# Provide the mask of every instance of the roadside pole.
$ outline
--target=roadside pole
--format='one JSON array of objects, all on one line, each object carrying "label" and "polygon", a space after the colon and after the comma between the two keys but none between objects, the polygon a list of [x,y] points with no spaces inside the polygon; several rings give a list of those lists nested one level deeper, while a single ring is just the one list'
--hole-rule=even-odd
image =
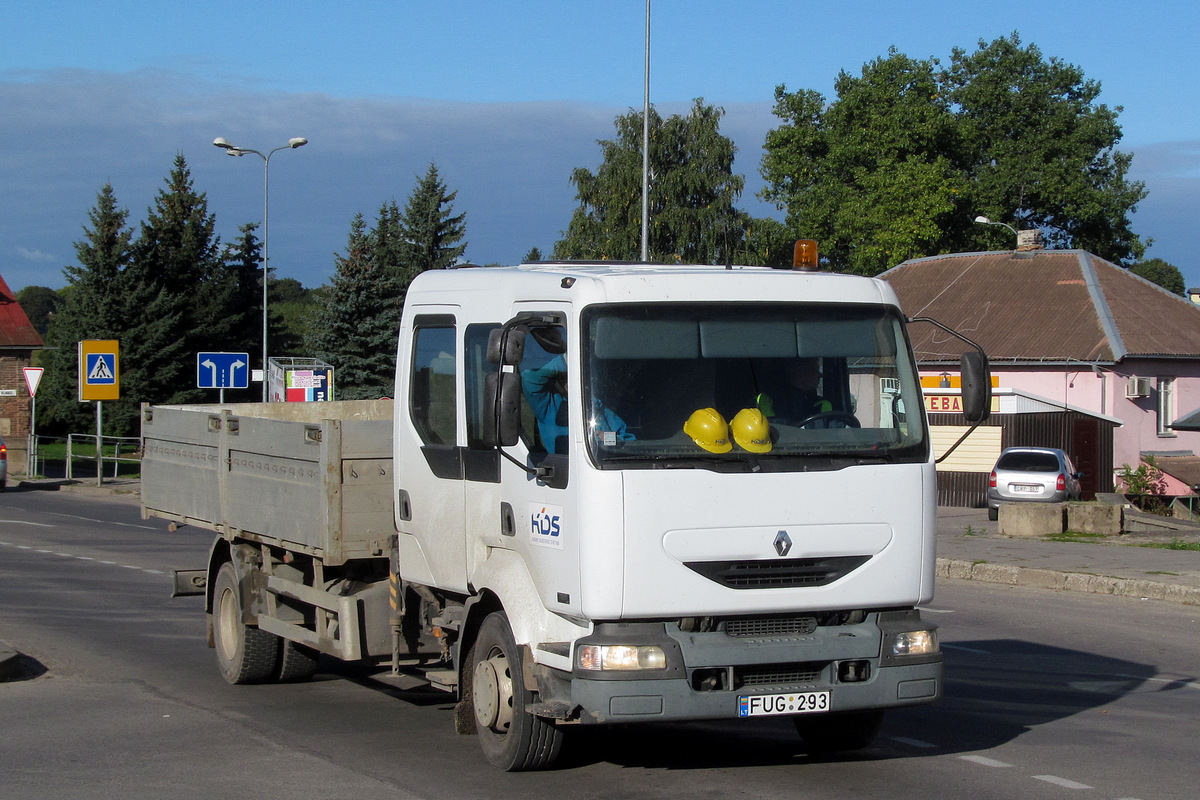
[{"label": "roadside pole", "polygon": [[37,367],[24,367],[23,372],[31,400],[31,412],[28,447],[27,451],[26,468],[27,477],[32,478],[38,474],[37,469],[36,413],[36,392],[45,368]]}]

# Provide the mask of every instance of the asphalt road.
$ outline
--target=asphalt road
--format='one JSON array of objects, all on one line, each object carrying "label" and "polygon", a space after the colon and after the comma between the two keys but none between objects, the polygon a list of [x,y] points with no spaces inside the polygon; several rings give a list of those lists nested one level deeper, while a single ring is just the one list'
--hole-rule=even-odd
[{"label": "asphalt road", "polygon": [[573,730],[561,768],[546,773],[502,774],[484,764],[473,738],[453,734],[448,696],[389,678],[386,672],[324,659],[316,680],[309,684],[237,687],[223,683],[204,641],[200,598],[170,598],[170,569],[201,565],[212,535],[190,527],[170,534],[161,520],[142,521],[131,501],[23,490],[0,495],[0,637],[28,655],[26,680],[0,684],[0,798],[157,798],[199,792],[214,798],[608,798],[1015,798],[1195,798],[1200,779],[1194,720],[1200,717],[1200,609],[1175,604],[945,580],[927,613],[940,624],[947,661],[946,697],[937,705],[890,714],[875,746],[861,753],[833,758],[805,755],[787,720]]}]

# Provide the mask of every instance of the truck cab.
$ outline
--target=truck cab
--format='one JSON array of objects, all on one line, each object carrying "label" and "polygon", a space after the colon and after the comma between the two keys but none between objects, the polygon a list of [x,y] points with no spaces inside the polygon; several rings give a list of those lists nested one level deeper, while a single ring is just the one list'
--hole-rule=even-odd
[{"label": "truck cab", "polygon": [[411,597],[422,597],[426,616],[445,626],[457,672],[461,730],[479,732],[490,760],[506,769],[532,768],[552,761],[565,727],[581,724],[790,715],[813,746],[860,746],[871,738],[885,708],[933,701],[941,693],[941,656],[934,627],[915,608],[933,597],[935,474],[915,363],[895,296],[885,282],[858,277],[749,267],[653,266],[605,262],[433,271],[420,275],[409,288],[398,345],[394,427],[395,567]]}]

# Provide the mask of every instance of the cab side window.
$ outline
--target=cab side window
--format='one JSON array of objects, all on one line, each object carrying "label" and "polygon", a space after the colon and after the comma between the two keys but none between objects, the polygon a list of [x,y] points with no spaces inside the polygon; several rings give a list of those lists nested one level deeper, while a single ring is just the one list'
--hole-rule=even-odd
[{"label": "cab side window", "polygon": [[453,318],[445,315],[428,316],[415,319],[412,372],[410,378],[410,412],[412,421],[424,443],[428,445],[454,445],[456,441],[456,416],[457,400],[456,377],[456,338]]}]

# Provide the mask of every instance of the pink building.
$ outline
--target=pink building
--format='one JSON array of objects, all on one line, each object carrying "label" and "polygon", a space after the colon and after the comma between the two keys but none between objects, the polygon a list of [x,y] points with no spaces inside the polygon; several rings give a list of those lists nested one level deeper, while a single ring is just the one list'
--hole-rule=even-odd
[{"label": "pink building", "polygon": [[[1166,466],[1194,461],[1200,450],[1200,431],[1173,428],[1172,423],[1200,408],[1200,307],[1084,250],[1052,251],[1038,250],[954,254],[907,261],[882,275],[895,289],[909,317],[929,316],[975,339],[990,357],[997,397],[991,426],[1003,429],[982,438],[976,460],[950,471],[976,475],[972,484],[986,479],[984,462],[1001,448],[1014,445],[1062,446],[1082,464],[1092,491],[1111,491],[1113,473],[1126,465],[1136,468],[1145,454],[1155,454]],[[931,326],[914,325],[911,330],[926,386],[956,382],[960,343]],[[1052,417],[1043,425],[1018,424],[1018,416],[1036,413],[1061,415],[1057,431]],[[1172,480],[1170,493],[1192,494],[1191,474]],[[931,413],[931,421],[946,423],[946,418]],[[926,388],[927,396],[939,396],[938,388]]]}]

